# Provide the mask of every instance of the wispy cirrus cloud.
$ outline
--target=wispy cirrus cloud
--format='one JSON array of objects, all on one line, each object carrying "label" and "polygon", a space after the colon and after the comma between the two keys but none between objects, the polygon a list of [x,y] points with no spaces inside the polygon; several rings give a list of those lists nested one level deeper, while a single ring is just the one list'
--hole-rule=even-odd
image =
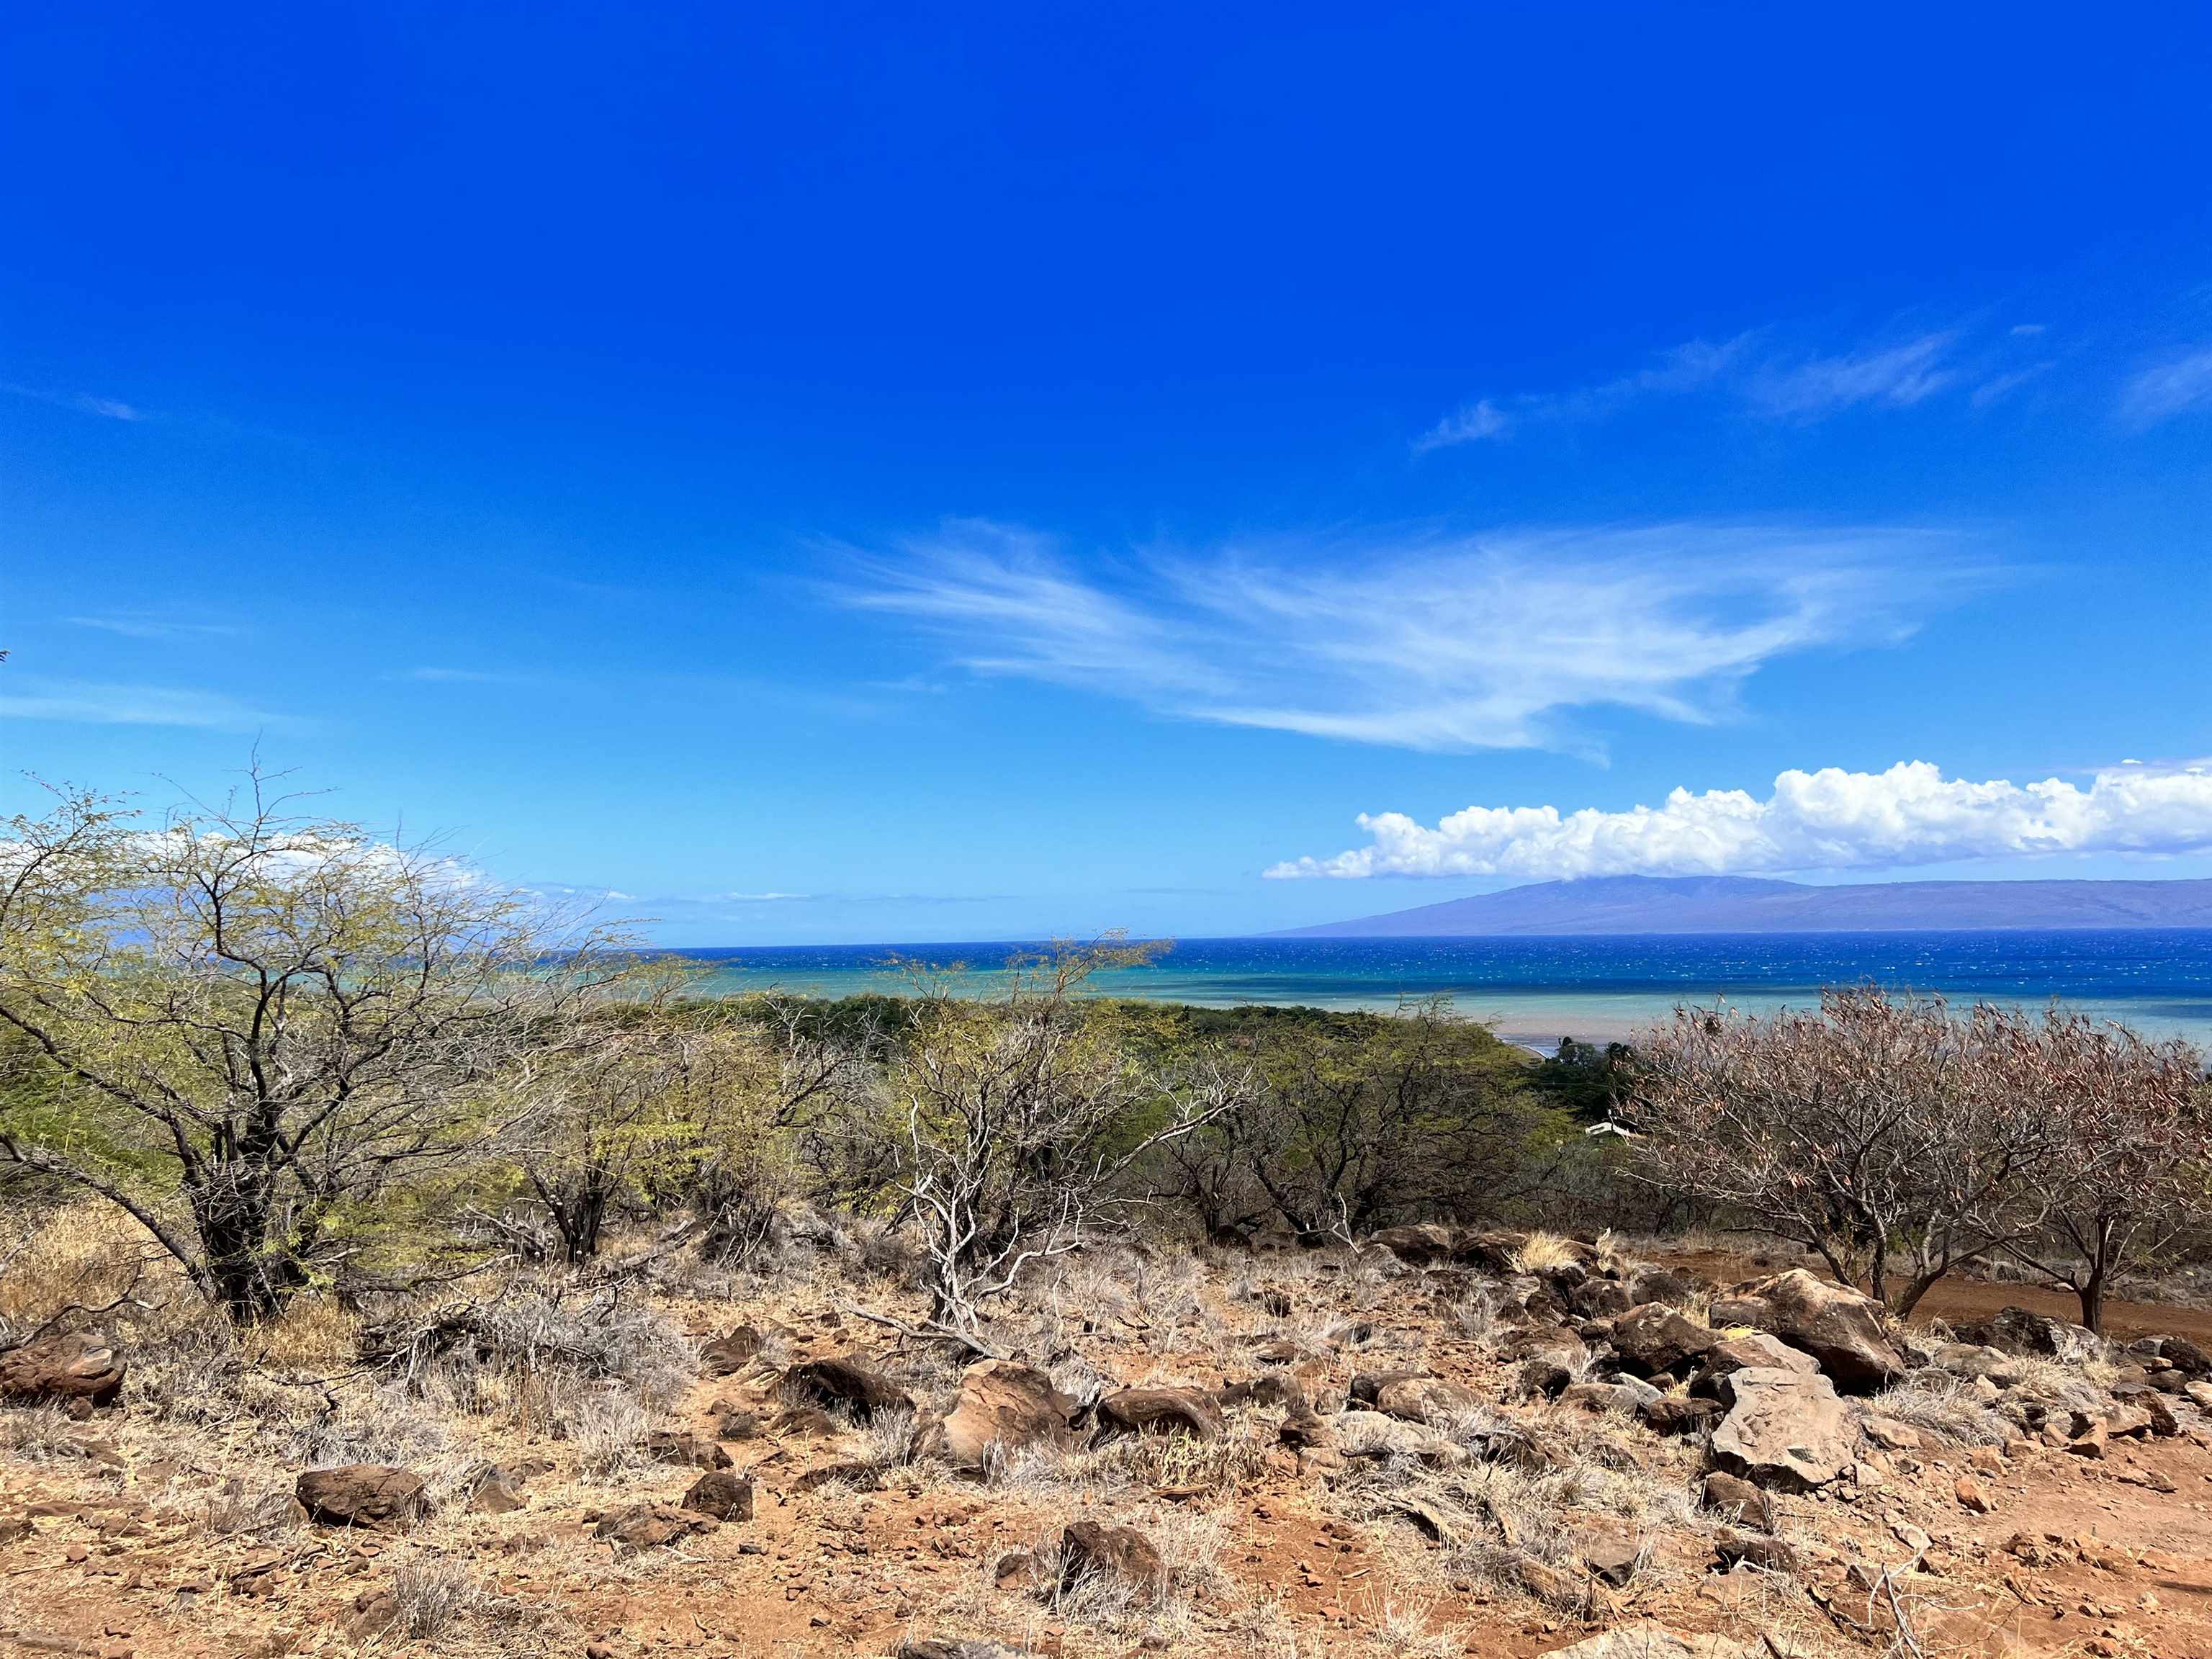
[{"label": "wispy cirrus cloud", "polygon": [[144,410],[119,399],[82,392],[58,392],[11,383],[0,385],[0,390],[12,396],[48,404],[106,419],[134,423],[147,418]]},{"label": "wispy cirrus cloud", "polygon": [[70,625],[143,640],[234,636],[244,631],[234,624],[195,621],[146,612],[129,612],[100,616],[75,616],[65,618]]},{"label": "wispy cirrus cloud", "polygon": [[2137,370],[2126,382],[2119,401],[2118,414],[2123,423],[2141,430],[2185,413],[2212,410],[2212,347],[2205,347],[2175,356]]},{"label": "wispy cirrus cloud", "polygon": [[899,545],[896,557],[856,555],[845,604],[911,620],[954,643],[954,659],[975,673],[1054,682],[1131,701],[1165,716],[1428,750],[1549,747],[1594,754],[1601,747],[1581,714],[1606,706],[1689,723],[1722,719],[1742,682],[1774,659],[1823,647],[1895,641],[1990,577],[1946,533],[1898,528],[1844,530],[1698,523],[1461,536],[1410,535],[1224,547],[1206,554],[1074,563],[1037,532],[969,520]]},{"label": "wispy cirrus cloud", "polygon": [[1760,413],[1784,419],[1815,419],[1864,404],[1907,408],[1957,384],[1961,373],[1951,360],[1959,338],[1954,331],[1940,330],[1891,344],[1791,361],[1778,357],[1762,363],[1744,380],[1743,392],[1752,409]]},{"label": "wispy cirrus cloud", "polygon": [[293,724],[287,717],[258,710],[227,695],[197,689],[66,679],[27,679],[0,692],[0,719],[106,725],[136,725],[186,727],[235,732],[252,732]]},{"label": "wispy cirrus cloud", "polygon": [[1508,876],[1533,880],[1628,874],[1666,875],[1778,873],[1900,867],[1996,858],[2094,853],[2166,854],[2212,849],[2212,766],[2151,767],[2129,763],[2096,773],[2086,788],[2056,778],[2026,783],[1947,778],[1935,764],[1912,761],[1879,773],[1786,770],[1763,799],[1742,790],[1673,791],[1662,805],[1620,811],[1471,806],[1429,825],[1396,811],[1361,815],[1357,821],[1369,844],[1332,855],[1286,860],[1265,872],[1270,878]]},{"label": "wispy cirrus cloud", "polygon": [[520,684],[530,683],[532,677],[509,672],[462,666],[419,665],[387,675],[386,679],[422,684]]},{"label": "wispy cirrus cloud", "polygon": [[1415,453],[1506,435],[1512,427],[1512,419],[1486,397],[1448,416],[1414,441]]},{"label": "wispy cirrus cloud", "polygon": [[1917,330],[1830,350],[1790,344],[1771,329],[1748,331],[1723,340],[1693,339],[1661,352],[1644,367],[1605,382],[1561,391],[1487,395],[1449,414],[1413,441],[1415,453],[1509,436],[1523,428],[1607,421],[1646,401],[1705,396],[1743,415],[1783,422],[1811,422],[1858,407],[1909,408],[1953,390],[1984,386],[2018,371],[1998,353],[1971,349],[1962,329]]}]

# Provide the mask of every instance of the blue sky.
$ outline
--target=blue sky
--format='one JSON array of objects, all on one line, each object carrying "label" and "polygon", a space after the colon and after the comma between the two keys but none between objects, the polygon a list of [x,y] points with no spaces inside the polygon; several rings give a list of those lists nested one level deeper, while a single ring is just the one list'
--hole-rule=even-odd
[{"label": "blue sky", "polygon": [[2078,9],[1470,9],[655,7],[19,8],[0,41],[8,258],[0,261],[0,809],[34,804],[28,773],[168,798],[216,789],[258,749],[348,817],[432,832],[513,880],[616,892],[677,943],[944,939],[1125,927],[1202,936],[1367,914],[1555,873],[1629,869],[1942,875],[2212,875],[2212,127],[2203,118],[2212,21],[2191,8],[2089,20]]}]

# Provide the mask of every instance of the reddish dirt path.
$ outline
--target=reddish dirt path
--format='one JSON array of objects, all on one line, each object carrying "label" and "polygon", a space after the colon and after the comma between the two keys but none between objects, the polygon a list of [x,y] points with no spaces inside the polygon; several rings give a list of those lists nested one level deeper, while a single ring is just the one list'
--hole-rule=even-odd
[{"label": "reddish dirt path", "polygon": [[[1985,1319],[2007,1306],[2018,1306],[2069,1322],[2080,1321],[2079,1300],[2069,1293],[2024,1283],[1983,1281],[1954,1277],[1938,1282],[1914,1310],[1913,1322],[1924,1324],[1940,1318],[1957,1327]],[[2180,1335],[2212,1348],[2212,1310],[2175,1305],[2110,1300],[2106,1304],[2106,1334],[2122,1341],[2152,1334]],[[1816,1259],[1807,1258],[1802,1264],[1779,1251],[1766,1255],[1712,1250],[1659,1252],[1660,1258],[1727,1285],[1801,1264],[1826,1277],[1832,1277]]]}]

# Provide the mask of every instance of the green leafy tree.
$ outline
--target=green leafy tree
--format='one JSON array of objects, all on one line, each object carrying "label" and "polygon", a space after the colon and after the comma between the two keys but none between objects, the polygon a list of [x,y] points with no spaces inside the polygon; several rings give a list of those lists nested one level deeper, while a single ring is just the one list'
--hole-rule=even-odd
[{"label": "green leafy tree", "polygon": [[601,935],[552,917],[528,895],[500,887],[435,850],[373,839],[352,824],[302,816],[256,774],[241,799],[148,823],[94,795],[62,792],[46,816],[15,817],[0,854],[0,1024],[17,1034],[52,1085],[31,1108],[13,1101],[0,1121],[0,1164],[94,1192],[133,1216],[209,1298],[243,1322],[270,1316],[316,1272],[343,1255],[344,1212],[408,1172],[459,1157],[485,1135],[489,1084],[530,1032],[623,972]]}]

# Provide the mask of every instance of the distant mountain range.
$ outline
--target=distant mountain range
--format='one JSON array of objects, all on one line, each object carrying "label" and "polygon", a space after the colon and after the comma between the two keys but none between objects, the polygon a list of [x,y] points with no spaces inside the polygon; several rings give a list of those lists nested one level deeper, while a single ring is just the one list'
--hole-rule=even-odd
[{"label": "distant mountain range", "polygon": [[1771,879],[1721,877],[1662,878],[1629,876],[1549,882],[1350,921],[1285,931],[1269,937],[1342,938],[1440,938],[1535,934],[1762,933],[1847,932],[2212,928],[2212,879],[2157,880],[1924,881],[1820,886]]}]

